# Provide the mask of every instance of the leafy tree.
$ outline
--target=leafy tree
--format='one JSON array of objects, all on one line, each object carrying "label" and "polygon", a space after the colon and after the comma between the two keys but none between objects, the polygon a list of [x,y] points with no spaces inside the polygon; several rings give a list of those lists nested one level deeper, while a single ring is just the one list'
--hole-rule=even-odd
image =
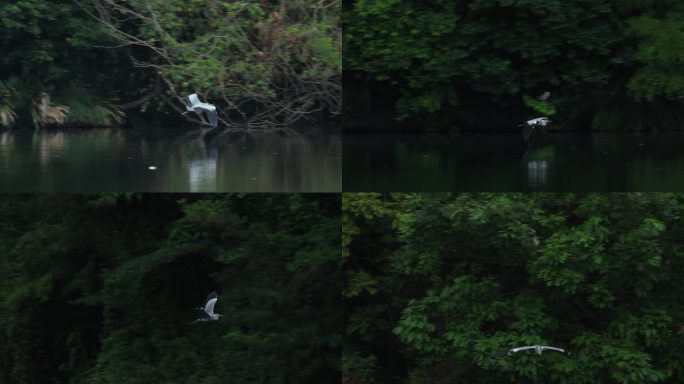
[{"label": "leafy tree", "polygon": [[635,56],[643,65],[630,80],[628,88],[637,99],[653,100],[657,96],[663,96],[668,98],[679,99],[684,98],[684,75],[680,70],[681,64],[684,60],[684,47],[681,42],[684,37],[684,8],[680,5],[670,11],[663,17],[659,17],[655,14],[647,14],[629,19],[629,27],[639,39],[639,45]]},{"label": "leafy tree", "polygon": [[153,69],[162,81],[166,92],[159,94],[171,106],[176,106],[180,98],[194,91],[203,92],[207,97],[221,102],[220,113],[224,121],[245,120],[276,123],[291,123],[301,119],[315,117],[322,112],[335,115],[340,112],[341,32],[338,25],[339,13],[339,0],[315,1],[308,0],[288,1],[242,1],[226,2],[139,0],[120,1],[108,0],[93,0],[98,19],[112,36],[124,44],[143,47],[146,51],[142,58],[134,57],[136,65]]},{"label": "leafy tree", "polygon": [[[350,383],[396,382],[401,383],[494,382],[511,381],[575,383],[609,383],[680,382],[684,377],[684,316],[681,285],[677,281],[684,268],[684,256],[680,245],[683,196],[678,194],[458,194],[394,194],[387,196],[344,195],[355,204],[345,203],[346,226],[356,226],[355,234],[348,242],[346,299],[348,308],[343,381]],[[520,345],[532,344],[558,345],[571,351],[571,357],[546,352],[542,356],[519,354],[501,359],[496,353]],[[359,206],[384,206],[387,212],[370,220]]]},{"label": "leafy tree", "polygon": [[35,125],[70,122],[77,124],[111,125],[120,122],[122,114],[112,85],[104,85],[115,78],[121,84],[131,84],[122,76],[117,76],[127,69],[125,51],[118,50],[93,49],[93,45],[112,45],[113,41],[105,34],[99,24],[88,17],[75,2],[64,0],[19,0],[0,4],[0,26],[3,32],[0,38],[0,48],[4,53],[0,59],[0,123],[8,127],[17,121],[25,124],[32,120]]},{"label": "leafy tree", "polygon": [[[107,126],[122,123],[126,114],[134,119],[162,123],[168,113],[182,110],[180,97],[196,91],[217,104],[224,122],[250,122],[265,125],[294,122],[302,119],[329,120],[341,112],[341,38],[339,0],[318,1],[306,0],[288,1],[246,0],[242,1],[78,0],[18,0],[0,4],[0,50],[5,53],[0,58],[0,124],[7,126],[62,124]],[[201,121],[191,115],[184,115],[190,121]]]},{"label": "leafy tree", "polygon": [[[444,127],[453,125],[454,120],[482,126],[508,126],[535,113],[552,114],[557,111],[567,121],[580,121],[611,128],[633,128],[634,115],[622,119],[608,118],[617,108],[660,116],[654,109],[653,97],[662,96],[679,100],[681,80],[678,65],[681,54],[678,26],[682,23],[681,5],[673,1],[596,1],[574,0],[423,1],[401,0],[372,1],[359,0],[349,3],[345,10],[345,83],[354,88],[354,95],[347,100],[350,113],[348,127],[363,126],[366,114],[387,108],[378,98],[394,100],[392,116],[398,120],[408,120],[415,125]],[[537,99],[548,90],[551,96],[546,102]],[[669,103],[663,109],[681,109],[678,103]],[[501,112],[492,115],[493,107]],[[668,127],[679,126],[668,121]]]},{"label": "leafy tree", "polygon": [[[0,263],[0,383],[74,382],[79,383],[161,382],[252,383],[325,382],[339,380],[341,335],[339,245],[339,197],[334,195],[128,195],[106,194],[98,196],[70,195],[0,196],[0,252],[5,255]],[[225,315],[218,322],[192,324],[196,308],[212,289],[220,294],[216,312]]]}]

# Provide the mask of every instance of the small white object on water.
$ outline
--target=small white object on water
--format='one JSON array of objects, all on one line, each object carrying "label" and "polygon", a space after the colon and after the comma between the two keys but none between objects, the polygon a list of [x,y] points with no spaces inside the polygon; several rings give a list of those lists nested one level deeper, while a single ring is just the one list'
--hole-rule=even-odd
[{"label": "small white object on water", "polygon": [[148,169],[151,170],[155,170],[158,168],[155,166],[149,166]]}]

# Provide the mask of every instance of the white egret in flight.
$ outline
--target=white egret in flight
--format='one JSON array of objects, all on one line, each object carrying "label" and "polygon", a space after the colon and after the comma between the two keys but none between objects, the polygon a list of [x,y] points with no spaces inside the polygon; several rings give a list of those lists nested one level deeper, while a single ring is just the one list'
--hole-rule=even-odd
[{"label": "white egret in flight", "polygon": [[550,346],[532,345],[534,346],[525,346],[517,347],[510,349],[507,353],[508,357],[518,352],[528,350],[533,350],[538,355],[542,355],[543,351],[548,350],[560,352],[566,354],[570,353],[561,348]]},{"label": "white egret in flight", "polygon": [[193,323],[199,321],[209,321],[218,320],[221,315],[214,313],[214,308],[217,301],[217,295],[215,291],[212,291],[208,296],[205,302],[204,307],[199,307],[195,309],[200,310],[200,318],[196,319]]},{"label": "white egret in flight", "polygon": [[183,114],[193,111],[200,115],[204,112],[213,128],[217,127],[218,122],[216,108],[214,105],[207,103],[201,102],[198,97],[196,93],[194,93],[183,99],[186,106],[186,110]]},{"label": "white egret in flight", "polygon": [[545,135],[548,131],[547,124],[551,122],[547,117],[540,117],[526,121],[524,124],[519,125],[523,127],[523,136],[525,140],[528,140],[532,133],[533,129],[538,127]]}]

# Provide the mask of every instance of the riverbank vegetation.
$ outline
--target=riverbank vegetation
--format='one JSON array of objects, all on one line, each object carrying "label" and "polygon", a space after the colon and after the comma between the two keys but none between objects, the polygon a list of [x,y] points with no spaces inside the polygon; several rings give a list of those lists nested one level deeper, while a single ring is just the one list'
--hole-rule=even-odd
[{"label": "riverbank vegetation", "polygon": [[[684,289],[680,281],[684,268],[683,236],[684,198],[681,194],[616,194],[394,194],[350,193],[343,196],[343,253],[347,284],[342,292],[348,308],[343,353],[343,384],[401,383],[424,384],[466,382],[489,383],[513,382],[548,383],[676,383],[684,381]],[[515,346],[536,344],[558,346],[571,351],[569,356],[552,352],[508,355],[504,353]]]},{"label": "riverbank vegetation", "polygon": [[[257,125],[290,124],[306,120],[329,122],[341,112],[341,37],[339,1],[286,0],[260,0],[199,2],[148,0],[20,0],[0,5],[0,50],[4,53],[0,59],[0,124],[5,126],[80,125],[105,126],[124,123],[177,123],[182,120],[178,115],[185,110],[180,98],[196,92],[202,99],[217,105],[223,125],[250,123]],[[195,115],[185,115],[186,120],[202,123]]]},{"label": "riverbank vegetation", "polygon": [[[513,126],[536,114],[558,113],[559,122],[584,129],[678,129],[684,127],[684,73],[681,68],[684,15],[684,7],[678,1],[602,1],[588,2],[583,0],[519,1],[435,1],[421,2],[409,0],[379,1],[356,0],[345,4],[344,17],[345,39],[344,64],[345,99],[345,129],[406,129],[419,130],[454,127],[459,124],[494,129]],[[547,91],[551,97],[542,97]]]}]

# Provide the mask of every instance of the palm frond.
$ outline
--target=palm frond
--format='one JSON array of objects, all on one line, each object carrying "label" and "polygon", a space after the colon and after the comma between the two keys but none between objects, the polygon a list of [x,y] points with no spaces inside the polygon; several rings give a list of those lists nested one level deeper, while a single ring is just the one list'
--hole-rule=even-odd
[{"label": "palm frond", "polygon": [[30,117],[36,127],[52,124],[74,124],[94,126],[110,126],[122,122],[124,114],[115,98],[100,96],[93,92],[86,86],[78,82],[73,82],[63,87],[57,87],[56,91],[51,91],[52,87],[12,77],[4,81],[0,80],[0,124],[7,126]]},{"label": "palm frond", "polygon": [[11,85],[4,81],[0,81],[0,124],[5,126],[9,126],[13,124],[16,120],[17,115],[14,111],[14,108],[11,102],[11,98],[15,91]]},{"label": "palm frond", "polygon": [[8,127],[12,125],[16,120],[17,115],[16,114],[13,110],[11,105],[7,104],[3,104],[5,105],[0,105],[0,124]]},{"label": "palm frond", "polygon": [[51,102],[50,96],[47,92],[42,92],[37,100],[34,102],[32,110],[32,116],[35,126],[39,127],[48,124],[56,124],[60,125],[66,123],[69,110],[69,107],[61,105],[56,105]]},{"label": "palm frond", "polygon": [[122,122],[124,113],[116,102],[116,98],[108,98],[97,95],[86,86],[80,83],[74,82],[55,93],[54,98],[62,104],[68,106],[68,122],[73,123],[102,126],[110,126]]}]

